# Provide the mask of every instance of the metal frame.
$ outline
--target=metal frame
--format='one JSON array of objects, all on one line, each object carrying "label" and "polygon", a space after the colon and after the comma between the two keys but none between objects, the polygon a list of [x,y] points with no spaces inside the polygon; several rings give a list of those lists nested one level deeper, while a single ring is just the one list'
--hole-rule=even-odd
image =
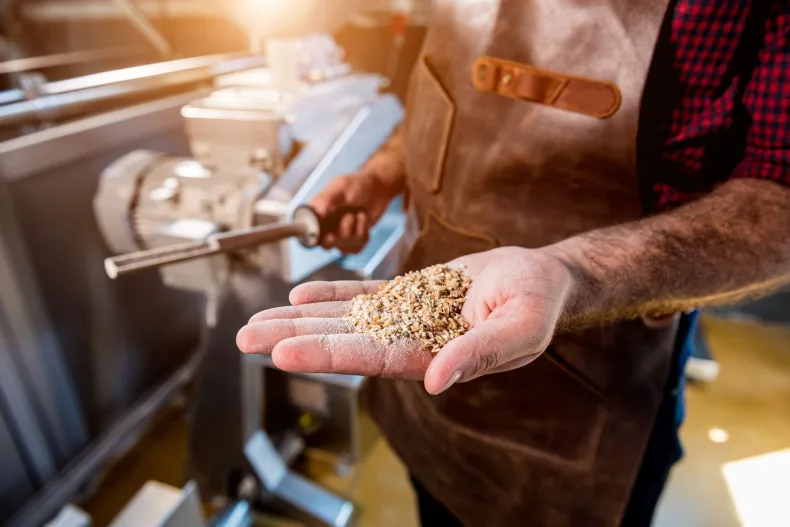
[{"label": "metal frame", "polygon": [[[244,355],[242,359],[242,413],[244,452],[254,471],[268,492],[310,515],[325,524],[334,527],[346,527],[351,524],[356,507],[352,502],[341,498],[306,478],[290,470],[287,465],[295,452],[284,452],[277,449],[263,429],[261,420],[264,406],[264,376],[267,368],[277,369],[269,355]],[[295,374],[295,375],[345,387],[358,389],[364,381],[364,377],[332,374]],[[358,436],[357,430],[352,430],[353,438]]]},{"label": "metal frame", "polygon": [[51,476],[58,465],[68,460],[87,441],[87,429],[61,349],[44,308],[35,278],[29,270],[31,266],[14,217],[12,204],[0,181],[0,334],[2,392],[24,442],[22,447],[28,449],[31,467],[39,484]]},{"label": "metal frame", "polygon": [[[35,464],[28,467],[45,486],[10,519],[8,527],[26,527],[43,524],[100,472],[102,466],[138,430],[194,376],[199,359],[194,357],[129,410],[127,414],[87,447],[63,469],[56,473],[58,463],[68,461],[77,451],[63,460],[60,453],[69,449],[59,449],[54,456],[48,441],[58,434],[73,438],[67,445],[85,446],[85,431],[69,431],[82,418],[71,421],[68,409],[60,409],[60,405],[71,404],[73,388],[59,386],[58,377],[66,373],[36,372],[32,378],[39,382],[51,383],[41,392],[55,399],[45,408],[20,386],[27,374],[20,372],[20,367],[46,369],[53,364],[58,364],[55,334],[40,302],[35,281],[15,224],[12,209],[7,199],[0,202],[0,357],[0,398],[15,403],[11,409],[19,434],[24,434],[28,457]],[[58,167],[155,134],[180,129],[182,122],[179,109],[187,102],[203,95],[205,91],[192,92],[103,114],[0,143],[0,199],[6,184],[53,170]],[[56,417],[58,425],[41,420],[40,415]],[[52,437],[42,424],[55,430]]]},{"label": "metal frame", "polygon": [[0,178],[10,181],[18,180],[50,170],[71,162],[163,132],[180,128],[182,124],[180,108],[192,100],[206,94],[209,90],[199,90],[94,116],[48,129],[0,143]]},{"label": "metal frame", "polygon": [[184,386],[193,379],[199,366],[201,357],[200,353],[195,353],[192,358],[136,405],[130,412],[90,445],[83,453],[61,472],[61,475],[52,481],[33,499],[28,502],[8,523],[6,527],[28,527],[43,524],[58,511],[61,506],[69,501],[86,483],[98,475],[103,464],[115,456],[120,446],[140,431],[156,413],[159,409],[182,393]]},{"label": "metal frame", "polygon": [[75,111],[90,107],[96,103],[160,89],[189,85],[212,79],[217,76],[263,66],[266,60],[263,56],[242,53],[203,56],[113,70],[45,84],[38,88],[38,98],[13,103],[20,94],[24,97],[22,90],[10,90],[0,93],[0,102],[11,102],[0,107],[0,125],[13,125],[37,119],[46,120],[62,116]]},{"label": "metal frame", "polygon": [[0,74],[4,74],[21,73],[30,71],[62,66],[77,64],[94,61],[125,57],[131,56],[142,51],[137,46],[122,46],[95,50],[68,52],[35,57],[9,60],[4,62],[0,62]]}]

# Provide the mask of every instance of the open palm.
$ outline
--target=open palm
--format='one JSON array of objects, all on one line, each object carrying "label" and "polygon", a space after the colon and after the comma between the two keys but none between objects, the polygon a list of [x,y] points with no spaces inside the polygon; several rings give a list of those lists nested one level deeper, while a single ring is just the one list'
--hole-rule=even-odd
[{"label": "open palm", "polygon": [[561,261],[538,250],[507,247],[466,256],[449,263],[450,267],[463,264],[472,281],[462,313],[471,326],[468,332],[448,343],[435,355],[421,348],[419,342],[406,340],[386,344],[369,335],[354,334],[343,318],[350,312],[352,299],[357,295],[377,291],[380,282],[312,282],[295,287],[290,296],[292,306],[270,309],[256,314],[238,334],[237,344],[244,353],[272,353],[275,364],[285,371],[352,374],[424,381],[426,390],[431,393],[439,393],[456,382],[522,367],[536,359],[548,347],[570,291],[572,275]]}]

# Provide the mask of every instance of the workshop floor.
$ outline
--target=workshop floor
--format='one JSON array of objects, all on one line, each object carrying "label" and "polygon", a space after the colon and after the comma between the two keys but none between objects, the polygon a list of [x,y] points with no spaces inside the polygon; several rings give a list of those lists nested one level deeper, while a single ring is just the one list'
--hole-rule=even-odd
[{"label": "workshop floor", "polygon": [[[705,324],[711,349],[721,365],[720,378],[712,384],[691,386],[688,392],[688,417],[682,433],[687,456],[674,471],[653,527],[777,527],[790,525],[790,352],[790,330],[707,318]],[[358,527],[416,527],[417,519],[413,496],[403,468],[383,440],[379,439],[372,444],[365,458],[350,475],[340,478],[316,461],[307,465],[306,470],[324,485],[348,496],[362,507]],[[97,492],[83,507],[93,516],[95,527],[106,525],[144,482],[151,479],[182,486],[184,451],[188,430],[183,418],[171,414],[159,420],[140,444],[123,460],[110,471]]]}]

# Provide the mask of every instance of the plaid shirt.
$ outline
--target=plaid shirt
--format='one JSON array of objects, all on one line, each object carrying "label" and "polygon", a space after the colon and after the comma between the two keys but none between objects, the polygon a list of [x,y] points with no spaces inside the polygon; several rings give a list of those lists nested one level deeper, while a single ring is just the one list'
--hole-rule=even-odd
[{"label": "plaid shirt", "polygon": [[679,204],[711,191],[717,184],[732,178],[760,178],[790,185],[790,0],[678,0],[672,13],[671,28],[667,28],[670,42],[674,96],[663,102],[662,123],[658,144],[662,145],[659,155],[661,168],[645,188],[653,190],[647,201],[658,210]]}]

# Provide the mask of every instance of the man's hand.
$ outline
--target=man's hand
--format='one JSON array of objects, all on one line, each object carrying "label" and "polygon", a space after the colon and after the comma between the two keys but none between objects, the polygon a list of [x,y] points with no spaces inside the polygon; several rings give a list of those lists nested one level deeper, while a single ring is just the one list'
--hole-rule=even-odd
[{"label": "man's hand", "polygon": [[237,345],[245,353],[272,353],[275,364],[286,371],[356,374],[424,381],[427,392],[437,394],[449,388],[453,383],[518,368],[532,362],[548,347],[572,287],[572,275],[561,261],[544,252],[517,248],[501,248],[460,258],[449,265],[465,265],[472,282],[462,314],[471,326],[466,334],[451,341],[434,358],[430,352],[421,349],[418,342],[402,341],[387,345],[368,335],[351,334],[351,329],[342,318],[350,312],[351,299],[358,294],[376,291],[379,284],[375,282],[317,282],[305,284],[294,289],[290,296],[292,307],[270,309],[254,316],[238,334]]},{"label": "man's hand", "polygon": [[405,170],[404,166],[405,154],[403,135],[397,130],[359,172],[334,179],[310,204],[317,213],[323,217],[336,214],[340,216],[336,229],[332,232],[324,234],[321,244],[326,248],[337,248],[346,253],[355,253],[361,251],[367,243],[369,231],[379,220],[394,197],[403,191],[405,183]]},{"label": "man's hand", "polygon": [[325,249],[337,248],[346,253],[356,253],[362,250],[368,241],[369,230],[381,217],[395,194],[395,190],[376,174],[365,172],[337,177],[319,194],[309,204],[322,218],[335,213],[340,216],[334,231],[322,234],[321,244]]}]

